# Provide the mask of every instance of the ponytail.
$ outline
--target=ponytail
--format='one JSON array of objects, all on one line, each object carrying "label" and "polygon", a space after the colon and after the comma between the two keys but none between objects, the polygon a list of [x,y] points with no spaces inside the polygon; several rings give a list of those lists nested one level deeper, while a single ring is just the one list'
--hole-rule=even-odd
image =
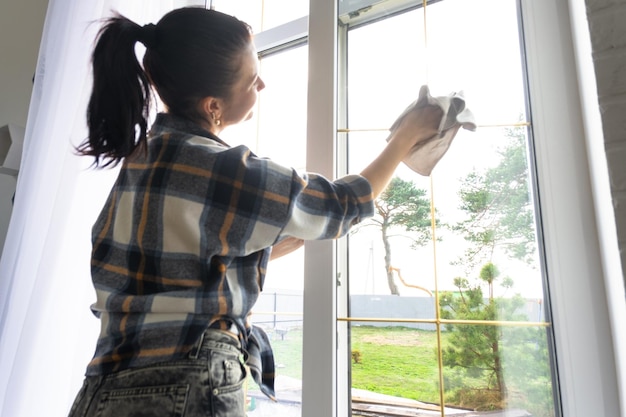
[{"label": "ponytail", "polygon": [[122,159],[132,154],[138,149],[146,149],[148,119],[152,101],[151,82],[136,58],[135,45],[137,41],[150,45],[156,42],[156,28],[153,24],[142,27],[119,14],[106,20],[105,24],[98,33],[95,48],[92,55],[93,77],[93,86],[87,110],[88,137],[77,149],[78,154],[96,157],[93,165],[105,167],[117,165]]},{"label": "ponytail", "polygon": [[[142,27],[120,15],[107,19],[98,36],[92,57],[93,73],[93,87],[87,111],[88,137],[77,149],[79,154],[95,157],[95,166],[114,166],[138,150],[147,150],[147,123],[153,97],[151,87],[155,89],[168,112],[194,122],[202,122],[206,116],[200,109],[201,100],[207,97],[228,98],[239,76],[241,55],[252,43],[251,29],[247,24],[229,15],[200,7],[185,7],[168,12],[156,25],[150,24]],[[147,47],[141,68],[134,50],[137,40]]]}]

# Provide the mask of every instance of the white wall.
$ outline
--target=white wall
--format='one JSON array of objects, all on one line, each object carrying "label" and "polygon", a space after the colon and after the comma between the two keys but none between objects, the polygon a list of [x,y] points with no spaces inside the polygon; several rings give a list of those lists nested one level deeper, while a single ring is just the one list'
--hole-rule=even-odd
[{"label": "white wall", "polygon": [[[36,66],[39,47],[48,1],[44,0],[3,0],[0,4],[0,127],[12,123],[25,128],[32,87],[32,80]],[[4,242],[12,210],[11,199],[15,190],[16,178],[0,173],[0,254],[4,246]]]}]

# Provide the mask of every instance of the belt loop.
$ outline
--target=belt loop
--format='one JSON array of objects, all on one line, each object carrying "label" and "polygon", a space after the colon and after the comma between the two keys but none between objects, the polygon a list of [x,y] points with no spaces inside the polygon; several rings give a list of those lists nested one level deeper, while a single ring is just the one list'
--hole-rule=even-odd
[{"label": "belt loop", "polygon": [[203,332],[194,350],[193,348],[189,356],[192,359],[197,359],[199,355],[199,353],[202,347],[205,335],[205,332]]}]

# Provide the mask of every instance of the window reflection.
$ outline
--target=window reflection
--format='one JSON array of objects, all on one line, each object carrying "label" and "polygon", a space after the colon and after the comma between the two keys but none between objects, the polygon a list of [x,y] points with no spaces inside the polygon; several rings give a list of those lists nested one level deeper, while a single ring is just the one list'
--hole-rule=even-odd
[{"label": "window reflection", "polygon": [[540,416],[554,416],[554,359],[550,352],[552,330],[546,312],[545,281],[537,248],[536,216],[529,162],[529,124],[525,119],[525,99],[515,0],[444,1],[348,30],[347,91],[347,126],[340,126],[340,141],[347,143],[349,171],[357,172],[384,147],[386,131],[400,111],[417,97],[420,85],[429,84],[432,95],[444,95],[462,88],[480,126],[476,133],[460,130],[448,152],[429,177],[422,177],[402,166],[391,184],[398,192],[380,196],[377,217],[360,226],[349,238],[349,315],[338,320],[349,322],[351,346],[352,412],[365,412],[363,403],[434,411],[443,415],[462,415],[469,409],[481,411],[508,410]]}]

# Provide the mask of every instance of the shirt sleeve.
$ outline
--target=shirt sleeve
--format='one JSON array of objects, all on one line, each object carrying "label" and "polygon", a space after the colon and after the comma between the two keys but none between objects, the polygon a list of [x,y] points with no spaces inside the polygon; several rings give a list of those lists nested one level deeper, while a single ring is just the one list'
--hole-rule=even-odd
[{"label": "shirt sleeve", "polygon": [[[291,197],[291,206],[288,219],[283,230],[282,235],[308,240],[334,239],[345,235],[352,226],[373,215],[374,211],[371,186],[364,177],[357,175],[348,175],[333,182],[318,174],[308,173],[301,176],[294,172],[294,185]],[[295,186],[298,182],[302,186]]]},{"label": "shirt sleeve", "polygon": [[[231,249],[237,248],[236,239],[244,243],[243,253],[229,253],[238,256],[267,248],[283,238],[289,236],[307,240],[334,239],[346,234],[353,225],[374,214],[374,208],[371,185],[364,177],[357,175],[349,175],[332,182],[321,175],[310,173],[300,174],[295,170],[281,165],[269,159],[257,157],[245,147],[232,148],[230,153],[240,154],[237,162],[232,158],[226,173],[218,165],[214,166],[222,178],[231,178],[222,192],[217,192],[213,195],[223,202],[222,207],[232,212],[232,219],[227,221],[228,227],[226,240],[232,242]],[[224,226],[218,234],[224,235]]]}]

